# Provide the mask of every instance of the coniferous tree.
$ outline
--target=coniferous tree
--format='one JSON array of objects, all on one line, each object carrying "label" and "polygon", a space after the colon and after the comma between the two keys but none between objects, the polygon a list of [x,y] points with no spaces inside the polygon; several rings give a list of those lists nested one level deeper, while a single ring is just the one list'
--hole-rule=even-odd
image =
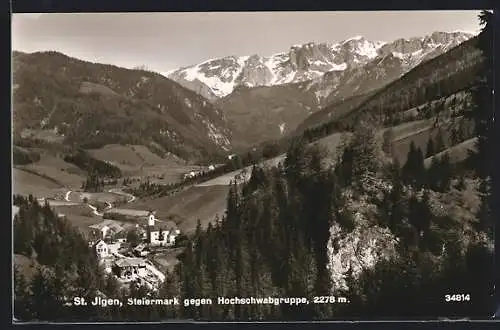
[{"label": "coniferous tree", "polygon": [[438,191],[437,190],[439,189],[441,178],[441,162],[439,158],[440,157],[434,156],[436,157],[432,157],[431,163],[427,171],[427,184],[430,189]]},{"label": "coniferous tree", "polygon": [[419,148],[417,148],[415,158],[415,167],[414,171],[415,181],[415,185],[417,188],[421,188],[425,182],[425,175],[426,175],[425,171],[424,158],[422,150]]},{"label": "coniferous tree", "polygon": [[416,148],[413,140],[411,143],[406,162],[402,169],[402,179],[405,184],[410,184],[415,187],[420,188],[425,182],[425,170],[424,159],[422,151],[420,148]]},{"label": "coniferous tree", "polygon": [[61,317],[60,313],[62,306],[62,297],[58,294],[58,289],[55,284],[55,274],[49,269],[41,267],[37,272],[32,279],[30,290],[32,293],[31,298],[29,301],[28,309],[32,311],[36,320],[54,320]]},{"label": "coniferous tree", "polygon": [[475,133],[478,137],[477,148],[477,152],[474,156],[475,160],[475,168],[481,178],[486,178],[491,176],[492,167],[491,164],[491,148],[494,118],[493,103],[493,21],[493,14],[488,11],[482,11],[479,17],[482,29],[478,37],[478,46],[484,56],[484,60],[481,65],[472,95],[473,99],[473,111],[470,112],[475,123]]},{"label": "coniferous tree", "polygon": [[441,157],[440,162],[439,171],[440,175],[440,179],[439,190],[443,192],[447,191],[450,187],[452,175],[452,171],[450,158],[448,153],[446,153]]},{"label": "coniferous tree", "polygon": [[435,153],[434,142],[431,136],[430,136],[427,143],[426,149],[426,153],[425,158],[428,158],[434,155]]},{"label": "coniferous tree", "polygon": [[457,128],[452,128],[450,135],[451,145],[455,145],[461,142],[461,137],[459,136],[460,132],[461,131]]},{"label": "coniferous tree", "polygon": [[382,148],[385,153],[390,156],[392,156],[392,141],[394,137],[394,133],[392,128],[388,128],[390,129],[385,130],[383,136],[383,143]]},{"label": "coniferous tree", "polygon": [[430,227],[433,220],[433,215],[430,209],[430,200],[429,191],[425,190],[419,205],[419,215],[421,219],[418,223],[418,229],[421,233],[420,246],[421,250],[429,250]]},{"label": "coniferous tree", "polygon": [[407,154],[406,161],[403,166],[401,171],[402,179],[405,184],[410,184],[416,161],[416,147],[413,141],[411,141],[408,153]]},{"label": "coniferous tree", "polygon": [[379,156],[377,152],[376,140],[375,139],[374,127],[367,123],[362,123],[355,131],[351,140],[350,143],[353,153],[353,165],[352,174],[356,181],[357,179],[361,188],[363,185],[361,180],[365,177],[373,178],[379,169]]},{"label": "coniferous tree", "polygon": [[442,131],[439,129],[436,135],[435,152],[438,153],[439,153],[445,150],[446,148]]},{"label": "coniferous tree", "polygon": [[300,138],[295,138],[292,142],[285,159],[284,164],[285,173],[292,188],[298,187],[307,165],[306,160],[306,156],[305,152],[306,146],[304,141]]}]

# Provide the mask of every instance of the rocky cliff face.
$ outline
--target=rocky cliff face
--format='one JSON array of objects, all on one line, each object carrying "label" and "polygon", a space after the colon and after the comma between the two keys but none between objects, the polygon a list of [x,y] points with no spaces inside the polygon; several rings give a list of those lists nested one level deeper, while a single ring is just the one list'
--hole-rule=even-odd
[{"label": "rocky cliff face", "polygon": [[[327,245],[327,253],[329,257],[328,269],[330,273],[332,284],[332,292],[348,289],[346,281],[348,274],[357,279],[366,270],[373,269],[378,262],[399,257],[396,248],[399,241],[389,229],[376,225],[377,213],[377,207],[362,195],[355,198],[347,191],[343,194],[347,205],[344,211],[352,214],[355,222],[355,228],[349,232],[342,228],[335,222],[330,229],[330,239]],[[461,189],[453,188],[444,194],[429,190],[431,213],[436,217],[449,216],[454,220],[454,229],[461,237],[461,246],[464,250],[472,242],[476,241],[490,242],[484,233],[478,234],[474,229],[474,224],[477,220],[476,215],[480,206],[480,202],[478,190],[479,184],[478,180],[465,180],[465,188]],[[365,185],[370,189],[388,193],[392,188],[381,180],[377,182]],[[414,191],[406,186],[404,194],[407,198],[412,195],[420,199],[423,195],[423,191]],[[444,244],[442,254],[446,253]],[[455,180],[451,186],[455,186]]]}]

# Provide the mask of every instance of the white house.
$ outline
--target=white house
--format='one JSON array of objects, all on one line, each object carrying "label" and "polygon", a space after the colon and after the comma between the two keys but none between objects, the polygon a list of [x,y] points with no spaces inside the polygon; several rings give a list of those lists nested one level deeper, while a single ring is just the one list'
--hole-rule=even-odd
[{"label": "white house", "polygon": [[152,226],[148,226],[149,243],[154,246],[163,246],[168,245],[170,239],[169,237],[170,231],[165,228],[164,226],[159,225],[156,225]]},{"label": "white house", "polygon": [[118,242],[114,242],[116,243],[107,244],[108,248],[108,254],[111,255],[117,253],[119,253],[118,252],[122,245],[122,243]]},{"label": "white house", "polygon": [[194,178],[197,174],[198,176],[198,172],[192,171],[191,172],[184,174],[183,178],[185,179]]},{"label": "white house", "polygon": [[100,258],[105,258],[109,256],[110,254],[110,252],[108,246],[103,240],[99,240],[94,246],[94,248],[99,259]]}]

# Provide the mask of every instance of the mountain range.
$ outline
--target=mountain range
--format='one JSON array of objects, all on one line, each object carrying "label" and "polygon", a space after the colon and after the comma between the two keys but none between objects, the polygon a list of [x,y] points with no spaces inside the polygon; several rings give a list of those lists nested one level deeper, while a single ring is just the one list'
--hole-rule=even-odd
[{"label": "mountain range", "polygon": [[371,41],[361,36],[353,37],[336,44],[318,43],[311,42],[304,44],[291,46],[288,51],[265,57],[256,54],[245,56],[230,56],[208,60],[198,64],[178,69],[167,73],[167,77],[196,92],[211,100],[229,95],[239,86],[249,87],[270,86],[309,81],[321,77],[328,72],[339,73],[362,67],[370,63],[379,64],[384,58],[391,56],[398,60],[403,70],[407,70],[424,61],[442,53],[470,38],[472,34],[461,32],[448,33],[444,32],[436,32],[431,35],[406,39],[398,39],[390,43],[379,41]]},{"label": "mountain range", "polygon": [[473,35],[459,32],[453,33],[436,32],[429,36],[407,39],[399,39],[389,43],[369,41],[363,37],[354,37],[334,45],[322,43],[310,43],[292,46],[288,52],[262,57],[257,55],[217,59],[174,71],[168,77],[144,70],[130,70],[114,66],[82,61],[57,52],[13,53],[13,80],[15,109],[13,116],[15,140],[49,133],[73,147],[98,148],[108,144],[142,144],[161,154],[172,153],[186,160],[193,160],[216,154],[223,154],[241,150],[269,140],[278,140],[294,132],[296,128],[304,126],[305,120],[321,114],[320,110],[341,104],[356,106],[365,98],[403,75],[419,64],[446,52],[469,39]]},{"label": "mountain range", "polygon": [[169,78],[205,97],[219,106],[224,113],[233,132],[233,146],[244,148],[268,140],[278,139],[294,130],[304,119],[330,104],[338,103],[357,95],[364,95],[377,90],[400,77],[418,65],[448,51],[472,37],[471,33],[457,32],[435,32],[427,36],[395,40],[391,42],[371,41],[361,36],[357,36],[332,45],[324,43],[309,43],[293,46],[286,52],[276,54],[266,57],[255,55],[238,57],[232,56],[205,61],[199,64],[179,69],[168,73]]}]

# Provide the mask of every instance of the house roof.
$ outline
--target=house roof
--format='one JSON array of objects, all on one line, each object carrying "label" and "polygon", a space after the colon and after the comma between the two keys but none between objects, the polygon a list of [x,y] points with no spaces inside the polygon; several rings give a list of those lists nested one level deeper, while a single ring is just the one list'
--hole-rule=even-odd
[{"label": "house roof", "polygon": [[102,240],[99,240],[93,244],[91,249],[92,249],[93,252],[96,252],[97,247],[100,245],[105,244],[103,245],[108,246],[107,243]]},{"label": "house roof", "polygon": [[122,230],[122,231],[115,233],[113,237],[116,239],[123,238],[127,238],[127,232],[126,230]]},{"label": "house roof", "polygon": [[124,226],[120,223],[116,221],[108,219],[96,224],[92,225],[89,226],[89,227],[94,229],[101,230],[106,227],[107,227],[112,231],[117,233],[122,231],[124,230]]},{"label": "house roof", "polygon": [[135,267],[145,265],[145,263],[143,259],[139,258],[122,258],[124,259],[120,259],[115,262],[116,265],[121,268],[124,267]]},{"label": "house roof", "polygon": [[134,248],[134,250],[141,251],[142,251],[147,248],[147,245],[143,243],[142,243],[138,245]]}]

